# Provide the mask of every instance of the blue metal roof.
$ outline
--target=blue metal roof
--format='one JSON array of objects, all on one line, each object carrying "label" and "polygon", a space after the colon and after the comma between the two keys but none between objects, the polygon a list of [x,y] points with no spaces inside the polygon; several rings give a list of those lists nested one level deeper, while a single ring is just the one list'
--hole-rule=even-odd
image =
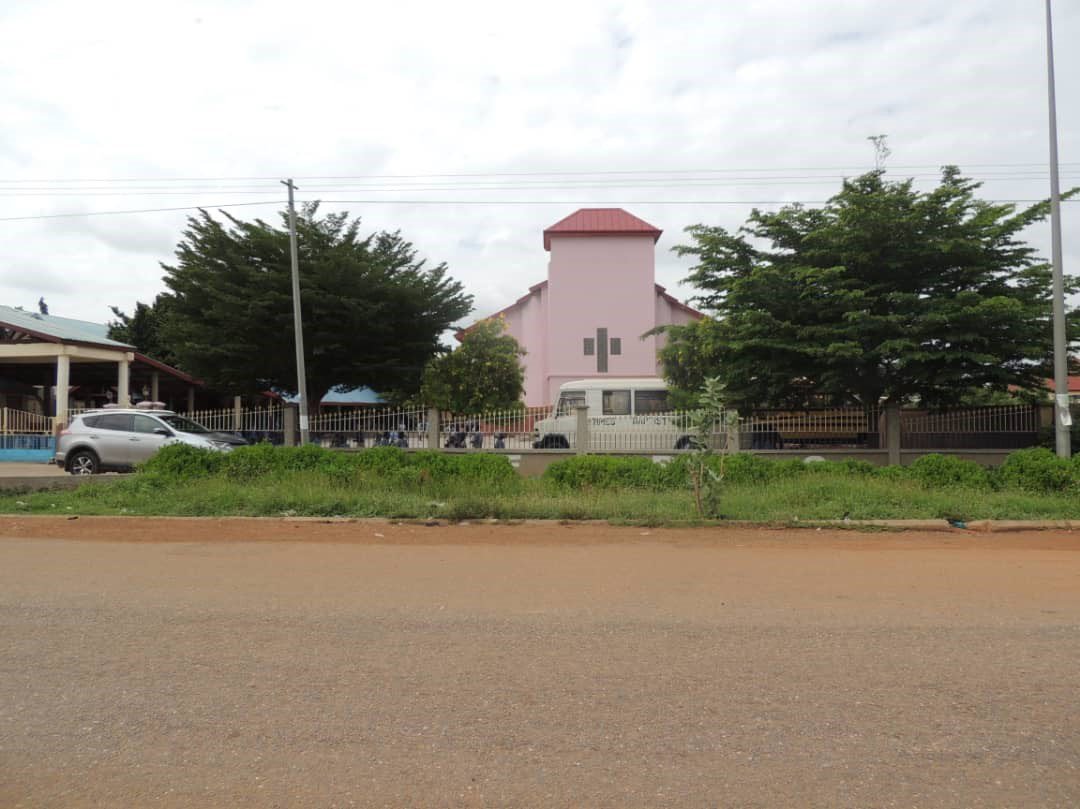
[{"label": "blue metal roof", "polygon": [[383,404],[383,398],[376,392],[367,387],[359,387],[339,392],[331,391],[324,396],[321,402],[323,404],[351,405],[368,404]]},{"label": "blue metal roof", "polygon": [[113,348],[133,350],[133,346],[108,338],[108,325],[27,311],[12,307],[0,305],[0,324],[18,330],[35,332],[62,342],[88,343]]},{"label": "blue metal roof", "polygon": [[[360,387],[343,391],[331,391],[323,397],[320,404],[325,405],[373,405],[382,404],[383,400],[379,394],[367,387]],[[294,404],[298,402],[298,396],[286,396],[285,401]]]}]

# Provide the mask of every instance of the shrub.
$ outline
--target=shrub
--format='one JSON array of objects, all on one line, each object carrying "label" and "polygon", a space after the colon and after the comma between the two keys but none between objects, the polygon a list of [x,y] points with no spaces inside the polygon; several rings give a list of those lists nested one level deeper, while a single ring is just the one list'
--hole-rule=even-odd
[{"label": "shrub", "polygon": [[1003,485],[1028,491],[1046,493],[1067,491],[1077,484],[1076,469],[1068,460],[1059,458],[1049,450],[1042,447],[1017,451],[1010,454],[999,469],[999,479]]},{"label": "shrub", "polygon": [[989,488],[990,479],[986,470],[975,462],[955,457],[938,454],[929,454],[920,457],[907,468],[907,474],[927,488],[960,487],[979,489]]},{"label": "shrub", "polygon": [[507,457],[499,455],[479,454],[453,455],[431,452],[408,453],[396,447],[376,447],[356,453],[339,452],[312,445],[301,447],[276,447],[269,444],[257,444],[222,453],[181,445],[166,447],[141,467],[140,471],[177,480],[216,475],[241,480],[247,480],[309,472],[320,473],[336,484],[347,484],[363,477],[393,485],[413,487],[427,482],[458,479],[483,483],[493,483],[517,479],[517,474]]},{"label": "shrub", "polygon": [[402,449],[391,446],[381,446],[368,448],[356,453],[349,454],[358,468],[373,473],[378,476],[389,476],[403,469],[407,464],[407,453]]},{"label": "shrub", "polygon": [[[545,471],[543,477],[560,488],[571,490],[586,488],[609,489],[625,488],[654,489],[671,487],[669,470],[647,458],[634,456],[579,455],[550,465]],[[682,474],[685,480],[685,469]]]},{"label": "shrub", "polygon": [[217,473],[220,469],[226,456],[220,452],[179,443],[165,446],[137,468],[139,472],[174,480],[208,477]]},{"label": "shrub", "polygon": [[230,477],[247,480],[263,477],[268,475],[302,471],[314,471],[326,463],[328,451],[316,446],[310,445],[302,447],[280,447],[264,443],[243,447],[239,447],[224,456],[220,471]]},{"label": "shrub", "polygon": [[408,465],[421,470],[424,478],[434,481],[445,479],[458,479],[476,482],[494,483],[517,480],[518,475],[507,456],[484,453],[472,453],[460,454],[442,453],[428,450],[409,454],[403,453],[406,457]]},{"label": "shrub", "polygon": [[788,476],[795,473],[789,463],[770,461],[760,456],[747,453],[735,453],[724,459],[724,474],[725,480],[733,484],[764,483],[781,475]]}]

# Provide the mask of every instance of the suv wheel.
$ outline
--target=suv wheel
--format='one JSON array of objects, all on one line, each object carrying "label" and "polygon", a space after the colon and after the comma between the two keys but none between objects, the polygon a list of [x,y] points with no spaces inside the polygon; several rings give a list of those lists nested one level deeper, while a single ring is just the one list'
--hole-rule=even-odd
[{"label": "suv wheel", "polygon": [[70,457],[68,464],[68,471],[73,475],[89,475],[96,474],[99,470],[99,461],[96,455],[92,451],[86,450],[80,450]]}]

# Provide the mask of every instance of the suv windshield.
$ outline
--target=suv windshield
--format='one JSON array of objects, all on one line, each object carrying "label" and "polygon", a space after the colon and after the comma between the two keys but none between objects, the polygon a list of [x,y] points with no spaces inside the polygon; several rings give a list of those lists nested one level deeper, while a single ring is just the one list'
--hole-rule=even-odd
[{"label": "suv windshield", "polygon": [[206,428],[196,422],[181,416],[175,415],[162,415],[157,417],[174,429],[180,432],[202,434],[210,432]]}]

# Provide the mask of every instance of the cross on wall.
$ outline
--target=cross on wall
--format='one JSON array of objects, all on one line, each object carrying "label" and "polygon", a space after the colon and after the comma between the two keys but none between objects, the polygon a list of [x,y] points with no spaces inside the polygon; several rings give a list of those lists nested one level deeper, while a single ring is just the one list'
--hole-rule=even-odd
[{"label": "cross on wall", "polygon": [[584,356],[596,356],[596,373],[608,373],[608,357],[621,355],[621,337],[608,338],[608,328],[597,328],[595,337],[584,337]]}]

